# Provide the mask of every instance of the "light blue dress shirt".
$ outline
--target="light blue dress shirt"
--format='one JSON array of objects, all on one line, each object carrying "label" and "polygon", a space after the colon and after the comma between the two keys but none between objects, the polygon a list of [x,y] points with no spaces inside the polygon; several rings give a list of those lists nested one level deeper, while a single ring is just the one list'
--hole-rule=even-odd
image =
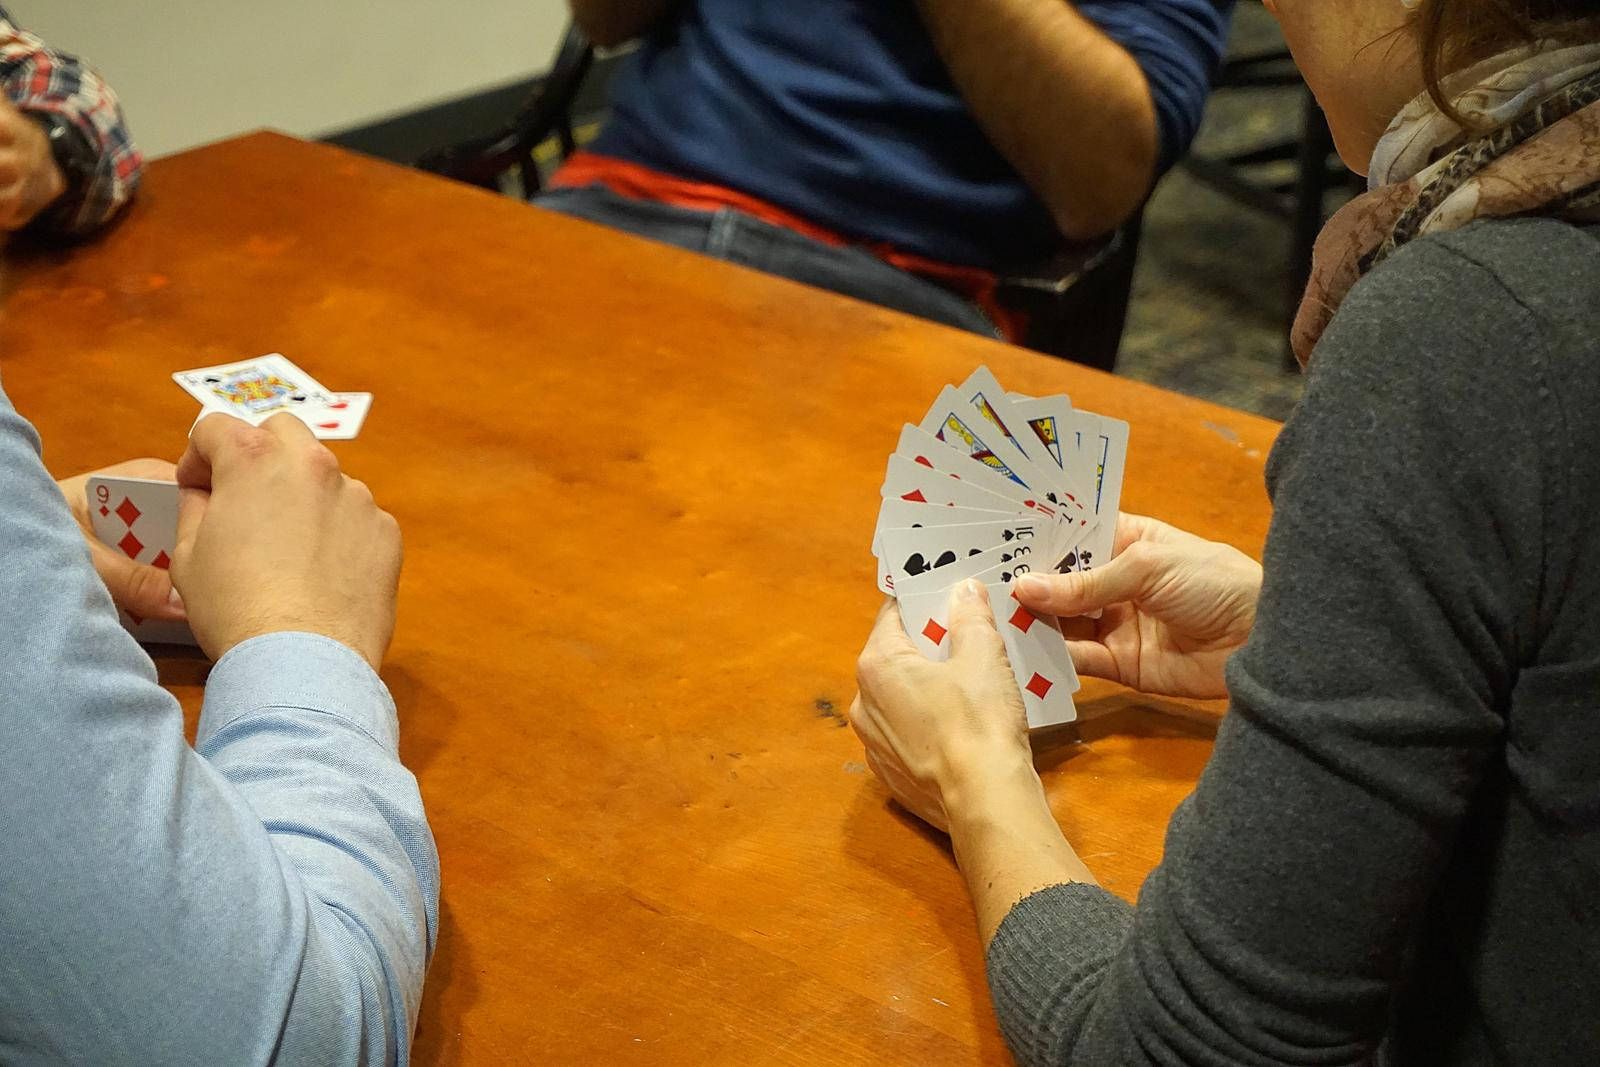
[{"label": "light blue dress shirt", "polygon": [[437,931],[438,859],[415,779],[398,761],[396,709],[383,683],[362,659],[340,643],[308,634],[278,633],[240,644],[214,665],[207,688],[195,749],[186,744],[180,707],[158,684],[153,663],[121,627],[62,498],[40,460],[38,437],[0,392],[0,1063],[112,1065],[405,1064]]}]

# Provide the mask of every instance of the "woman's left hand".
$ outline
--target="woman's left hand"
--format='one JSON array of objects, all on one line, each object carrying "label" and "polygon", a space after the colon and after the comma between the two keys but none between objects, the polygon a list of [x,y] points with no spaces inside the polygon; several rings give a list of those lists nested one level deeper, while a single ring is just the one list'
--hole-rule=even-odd
[{"label": "woman's left hand", "polygon": [[998,781],[1016,781],[1020,775],[1038,785],[1027,735],[1026,713],[982,584],[969,581],[955,587],[949,616],[950,660],[938,663],[925,659],[906,636],[894,601],[886,602],[858,662],[858,692],[851,710],[851,723],[866,747],[868,764],[904,807],[946,833],[960,807]]}]

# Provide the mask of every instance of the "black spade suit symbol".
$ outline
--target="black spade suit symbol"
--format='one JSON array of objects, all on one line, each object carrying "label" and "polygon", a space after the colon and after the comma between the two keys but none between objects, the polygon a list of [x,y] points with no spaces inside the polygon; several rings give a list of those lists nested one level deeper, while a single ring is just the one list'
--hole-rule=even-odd
[{"label": "black spade suit symbol", "polygon": [[908,575],[913,576],[921,574],[930,569],[928,564],[920,553],[915,553],[904,562],[903,569]]}]

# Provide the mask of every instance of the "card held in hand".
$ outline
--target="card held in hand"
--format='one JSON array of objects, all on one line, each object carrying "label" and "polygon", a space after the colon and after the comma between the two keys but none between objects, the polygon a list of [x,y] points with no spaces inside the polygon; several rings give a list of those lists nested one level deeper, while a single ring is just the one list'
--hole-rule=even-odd
[{"label": "card held in hand", "polygon": [[1065,394],[1037,399],[1006,391],[987,369],[981,367],[959,386],[946,386],[919,425],[904,426],[887,468],[873,544],[879,587],[897,598],[906,633],[922,654],[938,660],[949,657],[949,610],[952,587],[969,577],[985,586],[1031,728],[1074,720],[1079,681],[1057,620],[1032,613],[1014,595],[1014,581],[1020,574],[1086,569],[1109,557],[1114,537],[1127,444],[1127,424],[1075,408]]},{"label": "card held in hand", "polygon": [[[178,487],[174,482],[111,476],[93,476],[87,481],[86,494],[92,530],[98,540],[129,559],[161,569],[169,569],[177,538]],[[119,609],[119,616],[124,625],[140,643],[197,645],[187,623],[147,619]]]}]

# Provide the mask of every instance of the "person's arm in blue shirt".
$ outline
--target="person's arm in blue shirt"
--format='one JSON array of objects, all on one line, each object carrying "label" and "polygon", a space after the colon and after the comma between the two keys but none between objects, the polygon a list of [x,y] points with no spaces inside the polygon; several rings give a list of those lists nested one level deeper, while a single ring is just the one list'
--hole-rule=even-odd
[{"label": "person's arm in blue shirt", "polygon": [[1212,77],[1225,47],[1230,0],[1090,0],[1074,5],[1062,0],[915,0],[936,44],[967,104],[992,141],[1049,208],[1064,237],[1091,239],[1111,232],[1143,204],[1156,178],[1183,154],[1196,132]]},{"label": "person's arm in blue shirt", "polygon": [[[180,579],[198,636],[221,656],[210,676],[195,750],[186,744],[177,702],[157,685],[153,664],[121,627],[60,494],[40,462],[38,438],[0,393],[0,792],[0,1056],[8,1063],[404,1064],[437,927],[438,861],[415,781],[398,760],[395,706],[368,661],[388,640],[382,626],[321,628],[331,636],[281,631],[281,617],[261,615],[256,635],[229,616],[230,604],[252,599],[237,588],[204,588],[232,562],[244,570],[299,567],[298,557],[236,535],[262,526],[248,510],[271,478],[296,473],[255,437],[258,455],[201,470],[190,456]],[[308,463],[324,504],[347,523],[373,505],[324,459]],[[371,541],[377,519],[353,531]],[[339,554],[326,538],[312,548]],[[261,603],[238,605],[260,615]]]}]

